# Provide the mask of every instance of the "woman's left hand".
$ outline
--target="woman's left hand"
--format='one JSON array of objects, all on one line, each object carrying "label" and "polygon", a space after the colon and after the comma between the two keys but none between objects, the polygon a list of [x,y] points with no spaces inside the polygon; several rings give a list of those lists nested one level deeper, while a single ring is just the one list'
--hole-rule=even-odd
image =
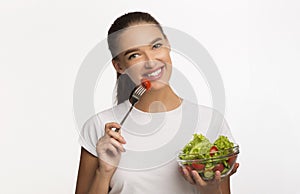
[{"label": "woman's left hand", "polygon": [[187,181],[191,184],[197,186],[197,187],[201,193],[206,194],[228,194],[230,193],[230,189],[229,180],[230,176],[236,172],[238,167],[239,167],[239,163],[236,163],[234,167],[234,168],[229,176],[223,179],[221,179],[221,173],[218,171],[216,171],[214,180],[208,181],[204,181],[199,175],[197,171],[188,169],[184,167],[179,167],[179,170],[186,181]]}]

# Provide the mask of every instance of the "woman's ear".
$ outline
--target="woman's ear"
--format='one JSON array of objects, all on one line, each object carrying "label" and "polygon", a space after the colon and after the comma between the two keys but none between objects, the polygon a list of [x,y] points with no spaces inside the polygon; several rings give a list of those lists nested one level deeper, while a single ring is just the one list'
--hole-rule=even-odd
[{"label": "woman's ear", "polygon": [[117,59],[112,59],[112,63],[115,69],[118,73],[123,74],[124,73],[124,69],[120,63],[121,62]]}]

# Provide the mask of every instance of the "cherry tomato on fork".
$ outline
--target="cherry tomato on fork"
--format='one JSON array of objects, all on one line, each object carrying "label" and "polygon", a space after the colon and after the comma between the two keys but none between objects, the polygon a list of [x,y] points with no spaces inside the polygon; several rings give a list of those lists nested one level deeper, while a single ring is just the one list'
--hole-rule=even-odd
[{"label": "cherry tomato on fork", "polygon": [[150,81],[146,79],[142,79],[142,86],[147,90],[149,90],[151,87],[151,82]]}]

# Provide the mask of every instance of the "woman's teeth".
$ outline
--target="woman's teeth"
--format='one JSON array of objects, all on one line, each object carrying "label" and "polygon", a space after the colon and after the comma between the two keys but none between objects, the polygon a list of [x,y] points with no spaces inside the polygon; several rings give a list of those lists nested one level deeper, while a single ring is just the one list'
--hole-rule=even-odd
[{"label": "woman's teeth", "polygon": [[151,73],[152,74],[147,74],[148,77],[151,77],[156,76],[161,73],[162,68],[161,70],[161,68],[156,71]]}]

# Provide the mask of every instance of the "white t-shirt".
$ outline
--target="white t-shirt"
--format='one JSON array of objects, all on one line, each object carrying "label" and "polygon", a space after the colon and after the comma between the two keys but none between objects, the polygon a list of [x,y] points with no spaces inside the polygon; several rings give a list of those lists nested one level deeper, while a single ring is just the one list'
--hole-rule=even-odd
[{"label": "white t-shirt", "polygon": [[[226,122],[221,114],[215,110],[211,108],[199,105],[183,100],[181,105],[175,109],[167,112],[151,113],[144,112],[134,108],[121,128],[121,132],[127,143],[123,146],[127,151],[123,153],[118,167],[114,174],[110,183],[111,190],[109,194],[195,194],[199,193],[194,185],[187,182],[178,171],[178,165],[176,159],[176,155],[181,148],[183,148],[186,143],[192,139],[194,133],[201,133],[205,136],[209,130],[216,130],[219,132],[210,134],[226,135],[233,141],[230,131]],[[96,145],[99,138],[104,135],[104,124],[110,122],[120,122],[129,109],[131,104],[128,100],[116,106],[101,112],[93,116],[84,124],[79,141],[82,147],[95,156],[98,157],[96,150]],[[212,136],[208,138],[213,142],[218,137]]]}]

